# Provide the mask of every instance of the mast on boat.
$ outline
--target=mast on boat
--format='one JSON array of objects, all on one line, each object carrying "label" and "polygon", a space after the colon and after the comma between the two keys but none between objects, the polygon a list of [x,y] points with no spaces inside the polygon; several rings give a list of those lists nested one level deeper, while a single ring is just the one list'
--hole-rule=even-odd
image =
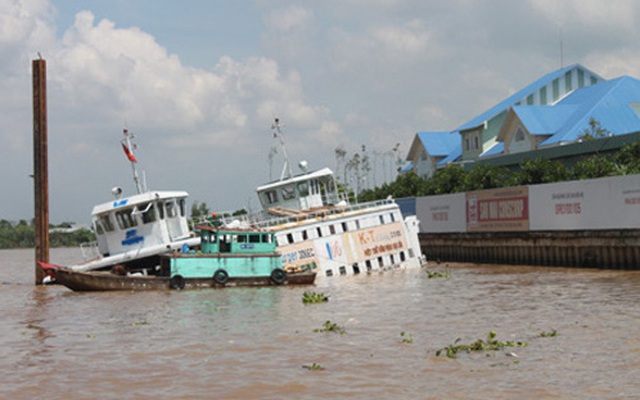
[{"label": "mast on boat", "polygon": [[141,194],[147,191],[146,184],[144,178],[140,179],[137,168],[137,160],[133,152],[138,147],[130,141],[136,137],[133,133],[129,133],[128,129],[123,129],[124,139],[121,140],[121,142],[124,152],[128,159],[131,165],[133,177],[137,192],[137,194]]},{"label": "mast on boat", "polygon": [[280,179],[280,180],[289,179],[293,177],[291,166],[286,149],[284,138],[281,129],[280,122],[279,118],[275,118],[271,128],[274,132],[274,138],[278,138],[280,143],[284,159],[284,164]]}]

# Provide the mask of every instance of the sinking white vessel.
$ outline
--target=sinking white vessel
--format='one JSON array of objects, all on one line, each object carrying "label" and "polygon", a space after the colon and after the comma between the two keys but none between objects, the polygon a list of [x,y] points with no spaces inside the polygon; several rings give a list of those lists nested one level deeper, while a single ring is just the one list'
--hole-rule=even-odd
[{"label": "sinking white vessel", "polygon": [[147,191],[144,179],[140,179],[137,169],[137,160],[134,154],[135,146],[130,142],[135,136],[124,129],[124,139],[120,142],[132,168],[137,194],[126,197],[122,197],[122,189],[117,187],[112,190],[113,200],[97,205],[93,209],[91,219],[92,229],[96,236],[96,241],[81,246],[85,261],[67,267],[73,270],[82,271],[109,269],[119,264],[130,270],[142,268],[152,268],[159,265],[160,255],[175,250],[199,245],[200,239],[189,230],[186,213],[186,200],[189,194],[184,191]]},{"label": "sinking white vessel", "polygon": [[393,199],[357,204],[350,204],[339,196],[333,172],[328,168],[306,172],[306,163],[301,163],[302,173],[294,176],[291,171],[278,118],[272,126],[281,143],[285,164],[280,179],[256,188],[262,208],[261,212],[244,216],[240,219],[233,217],[222,218],[222,224],[257,227],[275,232],[278,248],[285,268],[317,271],[317,277],[329,277],[398,269],[420,267],[424,262],[418,238],[419,222],[415,216],[403,217],[399,207]]}]

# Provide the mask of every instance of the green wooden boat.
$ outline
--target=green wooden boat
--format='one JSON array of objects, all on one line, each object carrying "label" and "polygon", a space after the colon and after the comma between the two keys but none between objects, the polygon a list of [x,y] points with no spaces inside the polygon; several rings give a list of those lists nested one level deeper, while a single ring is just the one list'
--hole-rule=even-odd
[{"label": "green wooden boat", "polygon": [[127,290],[150,290],[242,286],[252,286],[313,284],[317,273],[306,270],[283,270],[281,256],[276,250],[276,244],[273,232],[222,228],[209,224],[196,226],[201,239],[200,251],[177,252],[163,255],[158,268],[141,269],[137,271],[127,271],[123,268],[115,268],[111,271],[75,271],[61,266],[40,263],[43,267],[57,282],[75,291]]}]

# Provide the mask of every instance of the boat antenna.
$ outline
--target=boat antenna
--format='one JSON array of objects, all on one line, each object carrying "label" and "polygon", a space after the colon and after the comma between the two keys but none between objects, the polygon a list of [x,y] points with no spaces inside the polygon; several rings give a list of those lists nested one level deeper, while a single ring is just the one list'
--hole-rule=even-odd
[{"label": "boat antenna", "polygon": [[280,179],[280,180],[284,180],[286,178],[290,178],[293,176],[290,163],[286,149],[285,144],[284,137],[282,133],[280,122],[280,118],[274,118],[274,122],[271,127],[273,131],[274,137],[279,139],[284,159],[284,164]]},{"label": "boat antenna", "polygon": [[131,165],[134,181],[138,195],[146,191],[144,180],[139,178],[137,167],[137,160],[134,154],[134,150],[138,147],[130,141],[135,138],[134,134],[129,132],[125,127],[123,130],[124,139],[121,140],[122,147],[124,152],[128,159]]}]

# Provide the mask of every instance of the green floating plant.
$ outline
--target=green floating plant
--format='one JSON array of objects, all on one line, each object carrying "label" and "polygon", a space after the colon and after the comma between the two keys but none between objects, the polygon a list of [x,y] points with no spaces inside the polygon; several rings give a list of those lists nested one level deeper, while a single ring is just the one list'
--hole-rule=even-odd
[{"label": "green floating plant", "polygon": [[452,344],[436,351],[436,356],[444,355],[449,358],[457,358],[457,353],[463,351],[468,353],[472,352],[489,351],[495,351],[502,350],[507,347],[523,347],[527,346],[528,342],[510,341],[500,341],[495,339],[496,335],[495,331],[490,331],[486,340],[479,339],[469,344],[458,344],[461,339],[459,338]]},{"label": "green floating plant", "polygon": [[427,275],[428,279],[441,278],[450,278],[450,274],[447,269],[444,272],[434,271],[429,270],[425,268],[425,271]]},{"label": "green floating plant", "polygon": [[313,371],[321,371],[326,369],[320,365],[316,363],[314,363],[310,365],[303,365],[302,368],[307,369]]},{"label": "green floating plant", "polygon": [[411,333],[405,333],[404,331],[400,333],[400,335],[402,338],[402,343],[404,343],[408,344],[413,343],[413,337]]},{"label": "green floating plant", "polygon": [[558,334],[557,330],[553,329],[552,331],[546,332],[544,331],[540,333],[540,337],[554,337],[558,336],[559,332]]},{"label": "green floating plant", "polygon": [[335,333],[344,334],[346,333],[345,329],[336,324],[331,322],[332,321],[325,321],[323,325],[323,328],[314,329],[314,332],[331,332]]},{"label": "green floating plant", "polygon": [[303,294],[302,298],[302,302],[305,304],[312,304],[326,302],[329,300],[329,297],[324,294],[325,293],[321,293],[310,291],[305,291]]}]

